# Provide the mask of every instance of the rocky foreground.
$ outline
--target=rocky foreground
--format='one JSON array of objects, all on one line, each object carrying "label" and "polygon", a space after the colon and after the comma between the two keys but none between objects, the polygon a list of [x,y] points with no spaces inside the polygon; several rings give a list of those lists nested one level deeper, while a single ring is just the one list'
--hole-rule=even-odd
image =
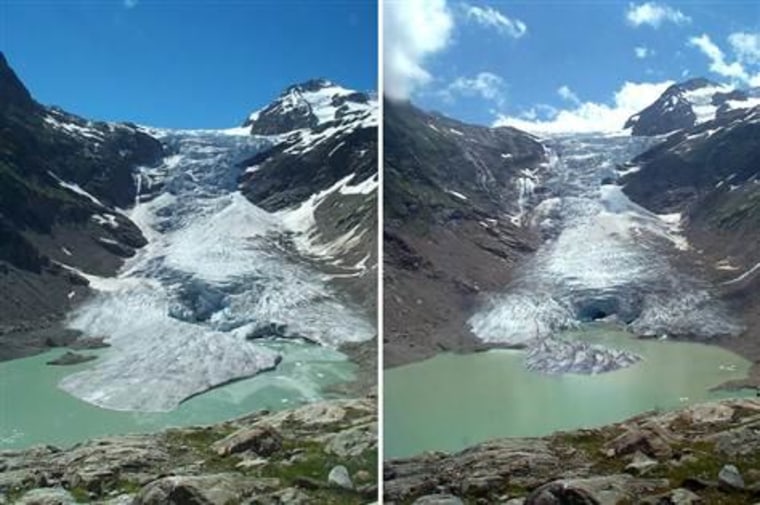
[{"label": "rocky foreground", "polygon": [[157,434],[117,436],[93,440],[65,449],[49,446],[38,446],[24,451],[0,451],[0,504],[15,503],[30,505],[65,505],[79,503],[118,505],[193,505],[362,504],[375,501],[377,492],[377,400],[373,397],[359,400],[335,400],[307,405],[293,410],[271,413],[263,412],[211,426],[171,429]]},{"label": "rocky foreground", "polygon": [[760,400],[738,399],[692,406],[679,411],[644,414],[621,423],[600,428],[558,433],[543,438],[525,439],[506,439],[490,441],[455,454],[429,453],[407,459],[391,460],[384,464],[384,503],[427,505],[498,504],[524,505],[703,504],[760,504]]}]

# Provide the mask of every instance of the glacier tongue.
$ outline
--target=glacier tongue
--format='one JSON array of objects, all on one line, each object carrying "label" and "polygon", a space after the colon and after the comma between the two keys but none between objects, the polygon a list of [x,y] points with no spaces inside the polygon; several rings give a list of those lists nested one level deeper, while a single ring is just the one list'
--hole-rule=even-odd
[{"label": "glacier tongue", "polygon": [[[328,277],[282,246],[289,231],[279,216],[254,206],[237,191],[238,163],[272,144],[270,139],[225,131],[161,131],[162,140],[173,153],[161,166],[140,172],[138,202],[127,214],[141,229],[150,242],[133,258],[128,261],[116,279],[90,278],[97,294],[72,314],[67,325],[88,335],[105,337],[113,347],[90,369],[63,378],[60,387],[81,399],[102,407],[119,410],[162,411],[171,410],[188,397],[236,379],[248,377],[276,366],[281,356],[264,341],[245,339],[252,334],[304,339],[333,349],[342,343],[370,339],[376,330],[364,314],[341,301],[328,283]],[[314,360],[325,360],[324,353],[314,353]],[[266,332],[270,328],[276,329],[273,336]]]},{"label": "glacier tongue", "polygon": [[[523,265],[506,291],[490,300],[489,305],[471,317],[470,324],[475,334],[484,341],[534,345],[544,339],[556,337],[558,332],[595,320],[614,320],[625,325],[638,334],[660,336],[664,334],[707,338],[724,334],[735,334],[741,329],[728,315],[718,300],[711,295],[710,288],[691,272],[676,268],[671,259],[689,246],[678,229],[679,216],[658,216],[631,202],[614,182],[618,177],[616,168],[643,150],[651,140],[627,137],[578,136],[552,137],[546,141],[557,155],[548,169],[544,199],[526,211],[531,225],[541,233],[544,242],[535,255]],[[562,344],[563,352],[570,355],[569,345]],[[586,352],[579,345],[577,353]]]}]

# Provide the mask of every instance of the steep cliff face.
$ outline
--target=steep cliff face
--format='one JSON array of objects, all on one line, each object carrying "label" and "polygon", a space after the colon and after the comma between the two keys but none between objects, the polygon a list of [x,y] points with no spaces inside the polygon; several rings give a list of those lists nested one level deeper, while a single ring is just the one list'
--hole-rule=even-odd
[{"label": "steep cliff face", "polygon": [[465,124],[439,115],[425,113],[410,104],[385,101],[384,181],[385,341],[385,363],[391,366],[428,357],[443,350],[466,350],[479,345],[466,326],[466,318],[479,293],[496,289],[504,285],[515,262],[534,247],[535,238],[522,224],[522,209],[531,197],[545,154],[541,144],[530,136],[511,128],[489,128]]},{"label": "steep cliff face", "polygon": [[0,55],[0,205],[0,281],[3,285],[3,295],[0,299],[0,358],[14,353],[12,344],[4,345],[9,333],[39,328],[58,318],[86,292],[87,281],[61,263],[91,274],[106,275],[114,273],[126,257],[145,244],[141,231],[118,210],[131,204],[135,200],[136,189],[133,171],[136,166],[156,163],[162,157],[162,148],[159,142],[132,125],[88,121],[56,108],[45,107],[35,102],[2,55]]}]

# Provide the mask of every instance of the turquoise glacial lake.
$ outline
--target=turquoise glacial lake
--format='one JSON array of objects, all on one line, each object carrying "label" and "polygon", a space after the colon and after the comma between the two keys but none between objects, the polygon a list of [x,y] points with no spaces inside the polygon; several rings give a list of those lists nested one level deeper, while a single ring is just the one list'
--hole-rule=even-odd
[{"label": "turquoise glacial lake", "polygon": [[754,396],[754,392],[711,392],[712,388],[728,380],[746,377],[751,363],[740,356],[716,346],[655,340],[638,340],[621,331],[595,329],[568,333],[564,337],[582,339],[638,353],[644,359],[631,367],[596,375],[565,374],[550,375],[529,371],[524,367],[522,351],[499,350],[470,354],[441,354],[425,361],[386,370],[384,382],[384,453],[386,458],[404,457],[431,450],[456,451],[491,438],[544,436],[555,431],[597,426],[619,421],[642,412],[654,409],[671,409],[702,401],[745,394]]}]

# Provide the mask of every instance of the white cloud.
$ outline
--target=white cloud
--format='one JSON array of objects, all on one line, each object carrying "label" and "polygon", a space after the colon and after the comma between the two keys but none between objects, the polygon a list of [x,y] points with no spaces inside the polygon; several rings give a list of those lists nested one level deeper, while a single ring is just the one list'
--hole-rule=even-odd
[{"label": "white cloud", "polygon": [[580,102],[578,96],[566,85],[562,85],[557,91],[560,97],[566,100],[575,104],[579,104]]},{"label": "white cloud", "polygon": [[[615,93],[612,104],[589,102],[578,103],[574,108],[557,111],[553,114],[548,114],[544,120],[500,115],[494,123],[494,126],[511,126],[524,130],[539,133],[588,132],[611,132],[620,131],[628,118],[654,102],[673,81],[667,81],[656,83],[639,83],[627,82]],[[531,109],[530,113],[536,118],[536,111]]]},{"label": "white cloud", "polygon": [[467,18],[472,20],[486,27],[493,28],[500,32],[503,35],[515,38],[521,38],[527,31],[527,26],[522,20],[510,18],[498,10],[489,6],[481,7],[470,5],[466,3],[462,5],[466,13]]},{"label": "white cloud", "polygon": [[729,35],[728,40],[739,60],[751,64],[760,64],[760,33],[755,33],[737,32]]},{"label": "white cloud", "polygon": [[750,76],[741,63],[737,62],[728,63],[723,52],[710,38],[706,33],[698,37],[693,37],[689,39],[689,45],[696,47],[710,59],[710,70],[718,75],[745,82],[750,81]]},{"label": "white cloud", "polygon": [[636,57],[640,59],[644,59],[654,54],[654,51],[651,50],[646,47],[642,46],[639,46],[634,48],[634,52]]},{"label": "white cloud", "polygon": [[669,6],[655,2],[646,2],[639,5],[630,3],[626,12],[626,18],[631,25],[637,27],[643,25],[648,25],[655,28],[659,28],[664,22],[671,22],[679,25],[689,23],[692,19],[680,11]]},{"label": "white cloud", "polygon": [[123,3],[125,8],[130,9],[131,9],[137,6],[138,2],[138,0],[124,0]]},{"label": "white cloud", "polygon": [[444,0],[417,0],[413,1],[384,1],[384,91],[391,99],[408,99],[415,90],[429,82],[433,78],[423,66],[424,60],[431,55],[442,50],[448,45],[453,25],[453,18]]},{"label": "white cloud", "polygon": [[537,104],[529,109],[520,113],[520,118],[532,121],[538,119],[539,116],[549,117],[553,117],[557,114],[558,110],[554,107],[550,105],[544,104]]},{"label": "white cloud", "polygon": [[499,105],[503,105],[505,99],[504,82],[502,78],[490,72],[482,72],[471,78],[460,77],[451,83],[441,94],[447,99],[453,99],[454,94],[459,94],[467,96],[479,96],[487,100],[492,101]]}]

